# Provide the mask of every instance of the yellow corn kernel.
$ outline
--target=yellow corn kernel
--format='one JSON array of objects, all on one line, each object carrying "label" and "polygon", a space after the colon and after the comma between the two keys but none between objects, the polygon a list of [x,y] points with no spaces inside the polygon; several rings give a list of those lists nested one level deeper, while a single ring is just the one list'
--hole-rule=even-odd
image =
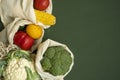
[{"label": "yellow corn kernel", "polygon": [[41,22],[45,25],[54,25],[56,22],[56,17],[51,14],[41,11],[37,10],[33,10],[35,11],[36,19],[38,22]]}]

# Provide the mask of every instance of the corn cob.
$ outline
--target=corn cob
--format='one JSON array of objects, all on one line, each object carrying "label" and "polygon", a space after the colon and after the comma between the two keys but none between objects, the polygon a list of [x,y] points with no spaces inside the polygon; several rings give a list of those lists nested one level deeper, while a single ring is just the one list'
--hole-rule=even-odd
[{"label": "corn cob", "polygon": [[33,10],[35,11],[36,20],[39,22],[41,22],[45,25],[54,25],[56,22],[56,17],[51,14],[41,11],[37,10]]}]

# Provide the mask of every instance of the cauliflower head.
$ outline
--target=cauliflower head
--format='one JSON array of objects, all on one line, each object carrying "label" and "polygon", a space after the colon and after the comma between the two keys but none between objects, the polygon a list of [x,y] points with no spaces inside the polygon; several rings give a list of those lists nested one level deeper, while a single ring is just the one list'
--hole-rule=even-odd
[{"label": "cauliflower head", "polygon": [[55,76],[62,75],[63,75],[69,70],[70,66],[72,63],[72,59],[70,54],[64,47],[60,46],[51,46],[53,47],[48,47],[48,48],[45,53],[44,52],[43,58],[40,62],[44,71],[48,72]]},{"label": "cauliflower head", "polygon": [[33,72],[35,72],[34,67],[32,62],[30,62],[27,60],[23,58],[19,58],[21,59],[13,59],[9,61],[5,71],[4,70],[4,74],[3,75],[5,80],[26,80],[27,78],[27,73],[25,69],[26,66],[30,68],[32,71]]},{"label": "cauliflower head", "polygon": [[4,61],[5,66],[4,64],[4,66],[0,66],[1,74],[1,76],[5,77],[4,78],[4,80],[41,80],[40,76],[38,74],[35,69],[34,64],[34,62],[30,56],[29,52],[22,50],[12,50],[14,51],[10,51],[4,59],[3,61],[2,59],[2,63]]}]

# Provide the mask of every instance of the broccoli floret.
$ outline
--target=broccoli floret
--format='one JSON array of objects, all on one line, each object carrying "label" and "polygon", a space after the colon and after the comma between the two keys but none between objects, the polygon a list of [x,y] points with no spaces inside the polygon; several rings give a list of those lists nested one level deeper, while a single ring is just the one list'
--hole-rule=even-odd
[{"label": "broccoli floret", "polygon": [[63,70],[63,74],[64,74],[68,71],[70,66],[72,63],[72,58],[71,58],[69,53],[65,50],[63,51],[61,51],[61,58],[60,56],[61,62],[61,69]]},{"label": "broccoli floret", "polygon": [[63,48],[65,47],[59,46],[51,46],[53,47],[49,47],[45,53],[43,58],[41,62],[43,69],[48,72],[54,75],[55,76],[60,75],[64,75],[69,69],[72,62],[72,59],[70,53],[65,49]]},{"label": "broccoli floret", "polygon": [[67,52],[69,51],[64,50],[62,51],[61,52],[61,57],[60,57],[62,64],[71,64],[72,62],[72,58],[70,57],[70,53]]},{"label": "broccoli floret", "polygon": [[49,47],[45,53],[46,53],[45,56],[46,58],[47,56],[50,60],[54,55],[55,53],[55,49],[51,47]]},{"label": "broccoli floret", "polygon": [[59,46],[55,46],[54,48],[56,52],[58,52],[66,49],[63,48],[65,47]]},{"label": "broccoli floret", "polygon": [[63,74],[63,71],[60,66],[53,66],[52,68],[51,66],[50,73],[53,74],[55,76]]},{"label": "broccoli floret", "polygon": [[52,67],[53,66],[57,66],[55,65],[60,66],[61,66],[61,60],[60,59],[61,53],[59,52],[60,53],[56,53],[55,55],[51,60]]},{"label": "broccoli floret", "polygon": [[49,70],[52,66],[50,61],[49,58],[45,57],[44,57],[41,62],[42,66],[45,71],[49,71]]}]

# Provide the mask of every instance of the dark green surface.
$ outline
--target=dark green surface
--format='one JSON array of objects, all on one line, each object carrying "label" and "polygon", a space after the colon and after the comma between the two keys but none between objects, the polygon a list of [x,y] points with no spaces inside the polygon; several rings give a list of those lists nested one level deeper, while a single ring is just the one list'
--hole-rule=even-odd
[{"label": "dark green surface", "polygon": [[46,30],[44,39],[45,39],[49,38],[65,44],[71,49],[74,54],[75,58],[75,64],[72,70],[65,78],[65,80],[120,80],[120,1],[118,0],[53,0],[54,7],[53,12],[53,14],[57,16],[57,21],[56,25]]},{"label": "dark green surface", "polygon": [[69,46],[69,48],[73,51],[75,58],[75,64],[71,72],[66,76],[65,80],[120,80],[120,32],[120,1],[118,0],[55,0],[53,1],[54,5],[53,14],[56,15],[57,19],[57,24],[53,27],[47,30],[46,29],[45,37],[64,43]]}]

